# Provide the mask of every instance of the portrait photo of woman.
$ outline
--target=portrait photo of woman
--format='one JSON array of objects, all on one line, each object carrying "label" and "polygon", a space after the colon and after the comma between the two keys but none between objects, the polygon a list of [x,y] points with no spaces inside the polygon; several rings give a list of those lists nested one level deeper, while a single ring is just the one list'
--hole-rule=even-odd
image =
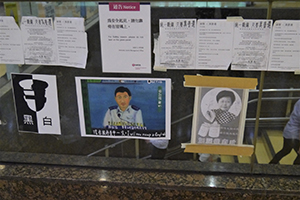
[{"label": "portrait photo of woman", "polygon": [[243,89],[221,88],[209,88],[204,87],[200,88],[196,88],[195,101],[194,111],[193,128],[193,138],[195,143],[212,144],[216,144],[235,145],[241,142],[243,132],[245,113],[244,107],[248,106],[247,105],[247,101],[245,104],[246,95],[248,98],[248,93]]}]

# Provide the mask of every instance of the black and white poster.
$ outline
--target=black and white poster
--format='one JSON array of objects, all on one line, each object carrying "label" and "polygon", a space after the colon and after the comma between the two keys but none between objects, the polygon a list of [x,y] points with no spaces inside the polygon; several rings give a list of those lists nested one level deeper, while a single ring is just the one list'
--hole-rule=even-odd
[{"label": "black and white poster", "polygon": [[17,119],[18,127],[19,131],[24,132],[32,132],[42,134],[55,134],[60,135],[61,133],[60,127],[59,108],[58,103],[57,90],[56,77],[53,75],[22,74],[11,74],[14,97]]},{"label": "black and white poster", "polygon": [[247,106],[248,94],[248,89],[215,88],[207,87],[197,87],[195,94],[195,99],[193,123],[192,143],[204,144],[225,145],[238,145],[242,144],[243,138],[245,119],[246,110]]}]

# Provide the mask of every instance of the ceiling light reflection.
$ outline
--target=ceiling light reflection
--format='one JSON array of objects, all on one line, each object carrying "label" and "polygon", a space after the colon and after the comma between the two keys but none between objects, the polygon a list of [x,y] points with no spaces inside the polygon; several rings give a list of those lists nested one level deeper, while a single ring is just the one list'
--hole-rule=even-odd
[{"label": "ceiling light reflection", "polygon": [[105,170],[101,170],[101,172],[98,180],[101,181],[107,181],[107,175]]},{"label": "ceiling light reflection", "polygon": [[214,176],[210,176],[208,180],[208,186],[211,187],[216,187],[216,181]]}]

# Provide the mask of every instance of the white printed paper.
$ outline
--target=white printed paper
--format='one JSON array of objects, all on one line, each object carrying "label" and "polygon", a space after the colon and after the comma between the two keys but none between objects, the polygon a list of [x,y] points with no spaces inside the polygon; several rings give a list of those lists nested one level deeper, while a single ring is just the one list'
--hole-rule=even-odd
[{"label": "white printed paper", "polygon": [[22,17],[21,24],[22,38],[23,42],[24,54],[25,64],[46,65],[52,65],[57,63],[57,48],[55,40],[55,34],[53,26],[53,22],[52,18],[39,18],[30,16],[32,17]]},{"label": "white printed paper", "polygon": [[57,65],[74,67],[79,68],[85,68],[86,64],[88,50],[87,43],[87,36],[85,32],[84,19],[82,18],[75,18],[59,17],[55,18],[54,25],[52,19],[52,18],[22,17],[21,29],[23,42],[23,49],[22,56],[24,53],[25,64],[44,65]]},{"label": "white printed paper", "polygon": [[279,20],[274,23],[272,34],[272,43],[270,53],[270,58],[268,70],[273,71],[294,71],[300,69],[299,65],[300,63],[299,57],[300,57],[300,34],[299,30],[300,26],[300,21],[292,20]]},{"label": "white printed paper", "polygon": [[232,60],[232,53],[233,31],[233,23],[225,20],[211,20],[207,19],[203,20],[202,19],[197,21],[197,52],[196,69],[223,70],[227,70]]},{"label": "white printed paper", "polygon": [[84,23],[84,18],[72,18],[56,17],[55,20],[55,27],[57,42],[58,52],[58,65],[69,66],[80,68],[85,68],[86,64],[88,48],[87,45],[87,36],[85,32]]},{"label": "white printed paper", "polygon": [[160,23],[159,50],[159,55],[155,57],[160,61],[155,61],[159,67],[165,67],[169,69],[191,69],[195,68],[196,37],[197,33],[196,32],[196,19],[160,19]]},{"label": "white printed paper", "polygon": [[126,2],[111,2],[109,3],[99,3],[99,13],[100,33],[102,61],[102,66],[103,72],[124,73],[151,73],[151,35],[150,25],[151,21],[150,16],[150,3]]},{"label": "white printed paper", "polygon": [[267,70],[267,69],[271,39],[272,24],[272,20],[245,20],[242,22],[234,22],[234,32],[233,55],[233,59],[231,69],[236,70]]},{"label": "white printed paper", "polygon": [[13,17],[9,16],[0,16],[0,63],[7,64],[24,64],[23,48],[22,47],[21,32]]}]

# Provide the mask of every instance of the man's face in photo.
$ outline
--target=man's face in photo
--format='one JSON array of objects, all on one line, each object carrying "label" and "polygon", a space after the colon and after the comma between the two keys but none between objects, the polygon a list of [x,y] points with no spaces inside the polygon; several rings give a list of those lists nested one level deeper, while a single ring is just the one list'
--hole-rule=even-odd
[{"label": "man's face in photo", "polygon": [[117,93],[116,94],[115,99],[118,105],[122,111],[125,111],[128,106],[130,102],[131,98],[128,94],[127,92],[119,92]]}]

